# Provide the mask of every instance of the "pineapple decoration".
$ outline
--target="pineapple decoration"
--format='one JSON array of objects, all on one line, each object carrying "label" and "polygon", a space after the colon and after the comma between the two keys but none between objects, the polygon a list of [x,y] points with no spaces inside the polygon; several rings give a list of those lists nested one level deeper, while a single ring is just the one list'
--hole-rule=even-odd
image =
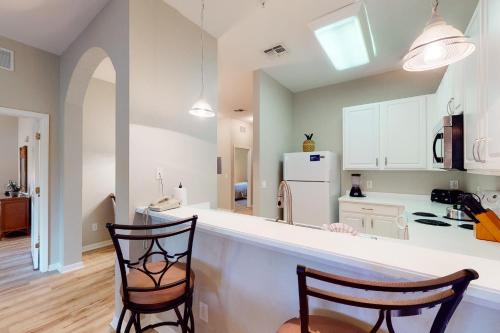
[{"label": "pineapple decoration", "polygon": [[312,139],[313,135],[313,133],[309,134],[304,134],[306,138],[306,139],[303,143],[303,152],[311,152],[315,151],[315,143]]}]

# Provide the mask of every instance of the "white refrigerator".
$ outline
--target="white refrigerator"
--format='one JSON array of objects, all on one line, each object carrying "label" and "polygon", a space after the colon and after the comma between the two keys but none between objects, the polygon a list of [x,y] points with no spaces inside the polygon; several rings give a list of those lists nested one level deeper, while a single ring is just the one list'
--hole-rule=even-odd
[{"label": "white refrigerator", "polygon": [[[292,215],[294,224],[302,224],[316,227],[320,227],[324,224],[338,222],[338,201],[340,193],[340,163],[338,155],[334,153],[326,151],[318,151],[320,152],[301,153],[288,153],[284,154],[284,179],[290,187],[292,200]],[[284,209],[285,215],[287,210]]]}]

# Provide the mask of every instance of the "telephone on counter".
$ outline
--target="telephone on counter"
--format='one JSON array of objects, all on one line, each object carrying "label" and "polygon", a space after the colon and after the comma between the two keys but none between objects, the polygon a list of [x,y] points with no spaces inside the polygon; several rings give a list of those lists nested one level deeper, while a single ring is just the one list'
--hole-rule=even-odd
[{"label": "telephone on counter", "polygon": [[165,196],[150,204],[148,207],[149,210],[157,212],[160,212],[180,207],[180,203],[177,199],[168,197]]}]

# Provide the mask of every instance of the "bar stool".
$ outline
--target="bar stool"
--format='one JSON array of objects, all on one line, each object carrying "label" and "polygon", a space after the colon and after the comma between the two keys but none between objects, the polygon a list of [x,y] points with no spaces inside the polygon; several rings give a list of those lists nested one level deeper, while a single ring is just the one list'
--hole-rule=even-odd
[{"label": "bar stool", "polygon": [[[429,280],[413,282],[379,282],[354,279],[326,273],[298,265],[297,269],[299,290],[300,312],[300,318],[294,318],[287,321],[278,329],[277,333],[377,333],[385,319],[389,333],[395,333],[392,322],[392,315],[403,316],[411,316],[420,314],[422,309],[433,307],[439,305],[439,309],[429,332],[434,333],[443,333],[448,323],[461,300],[466,289],[471,281],[479,277],[478,273],[471,269],[466,269],[444,277]],[[379,310],[379,316],[375,326],[369,331],[351,323],[323,316],[309,316],[308,296],[350,306]],[[383,300],[349,296],[339,293],[326,291],[308,286],[307,279],[323,281],[335,285],[367,291],[375,291],[393,293],[420,293],[419,295],[411,298],[406,297],[399,300]]]},{"label": "bar stool", "polygon": [[[121,333],[121,329],[127,310],[131,313],[125,329],[126,333],[134,326],[135,332],[142,332],[161,326],[174,326],[181,327],[183,333],[195,333],[192,309],[194,284],[195,276],[191,269],[191,256],[197,216],[191,218],[162,224],[142,225],[129,225],[107,224],[117,255],[122,284],[121,291],[123,306],[116,332]],[[177,321],[169,321],[152,324],[142,328],[140,320],[140,314],[151,314],[167,312],[172,310],[176,313]],[[123,251],[122,242],[129,242],[129,249],[145,248],[144,252],[132,258]],[[180,250],[166,250],[174,242],[177,247],[181,243],[186,245]],[[184,304],[183,315],[178,308]]]}]

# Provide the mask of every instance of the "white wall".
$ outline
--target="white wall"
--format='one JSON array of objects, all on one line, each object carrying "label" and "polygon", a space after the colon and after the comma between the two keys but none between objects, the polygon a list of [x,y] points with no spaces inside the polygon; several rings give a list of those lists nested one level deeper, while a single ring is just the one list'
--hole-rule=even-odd
[{"label": "white wall", "polygon": [[[82,245],[85,246],[109,240],[109,234],[104,224],[114,222],[114,216],[113,207],[109,195],[115,191],[115,121],[116,103],[115,84],[92,78],[86,94],[83,113],[83,139],[82,210]],[[92,224],[97,224],[97,231],[92,231]]]},{"label": "white wall", "polygon": [[[218,156],[222,157],[222,174],[218,176],[218,208],[229,210],[233,209],[234,194],[233,185],[233,180],[234,174],[233,169],[234,151],[234,147],[241,147],[253,150],[253,125],[249,123],[236,119],[224,117],[220,117],[218,121]],[[251,188],[249,188],[249,199],[251,203]],[[251,186],[252,179],[249,179],[249,186]]]},{"label": "white wall", "polygon": [[111,0],[61,56],[60,79],[60,113],[63,120],[61,124],[62,139],[58,148],[62,158],[62,174],[64,181],[61,187],[58,200],[61,204],[61,218],[58,227],[60,234],[60,263],[64,266],[81,262],[82,236],[82,182],[83,164],[82,160],[83,104],[88,85],[95,70],[102,60],[109,56],[116,71],[116,163],[115,177],[116,181],[117,213],[117,219],[126,224],[130,217],[129,204],[129,107],[129,14],[129,1],[117,0]]},{"label": "white wall", "polygon": [[3,196],[3,193],[6,189],[5,185],[11,180],[18,182],[18,173],[19,175],[18,167],[19,163],[18,136],[18,118],[14,117],[0,115],[0,196]]},{"label": "white wall", "polygon": [[278,217],[280,212],[276,206],[276,198],[279,184],[282,179],[283,154],[293,150],[293,93],[262,71],[256,71],[254,75],[254,156],[253,160],[254,166],[254,215],[272,218]]},{"label": "white wall", "polygon": [[240,148],[235,148],[234,157],[234,179],[236,183],[243,182],[248,182],[248,154],[249,150],[248,149]]},{"label": "white wall", "polygon": [[[343,107],[434,93],[443,75],[443,71],[432,71],[424,73],[410,73],[400,70],[348,82],[315,89],[295,94],[293,101],[293,151],[301,151],[305,133],[314,133],[314,138],[317,150],[328,150],[336,152],[342,155],[342,111]],[[367,180],[373,180],[373,189],[369,191],[380,192],[420,194],[429,194],[433,188],[449,188],[449,180],[457,180],[465,186],[465,173],[461,172],[411,171],[361,171],[364,186]],[[350,171],[342,171],[342,193],[351,188]]]},{"label": "white wall", "polygon": [[[217,187],[216,168],[217,146],[217,118],[203,119],[192,116],[188,112],[193,103],[198,99],[201,87],[200,60],[200,34],[199,27],[191,22],[161,0],[131,0],[131,37],[130,41],[131,55],[130,88],[131,99],[130,158],[131,199],[133,206],[146,205],[160,196],[159,183],[155,176],[157,167],[163,169],[165,189],[166,194],[171,194],[172,188],[182,181],[188,192],[188,203],[210,202],[213,208],[217,206]],[[206,97],[212,106],[217,110],[217,44],[215,39],[206,34],[206,70],[205,74],[206,90]]]},{"label": "white wall", "polygon": [[8,89],[0,89],[0,106],[9,108],[46,114],[50,114],[50,136],[49,140],[50,150],[49,165],[50,171],[49,206],[49,239],[50,243],[49,254],[49,263],[58,262],[58,244],[57,240],[59,236],[59,213],[61,206],[58,199],[60,176],[58,144],[60,139],[60,131],[58,126],[60,122],[60,116],[58,112],[59,90],[59,72],[60,58],[55,55],[23,44],[0,36],[0,46],[14,51],[15,57],[15,71],[0,70],[0,87],[8,87]]}]

